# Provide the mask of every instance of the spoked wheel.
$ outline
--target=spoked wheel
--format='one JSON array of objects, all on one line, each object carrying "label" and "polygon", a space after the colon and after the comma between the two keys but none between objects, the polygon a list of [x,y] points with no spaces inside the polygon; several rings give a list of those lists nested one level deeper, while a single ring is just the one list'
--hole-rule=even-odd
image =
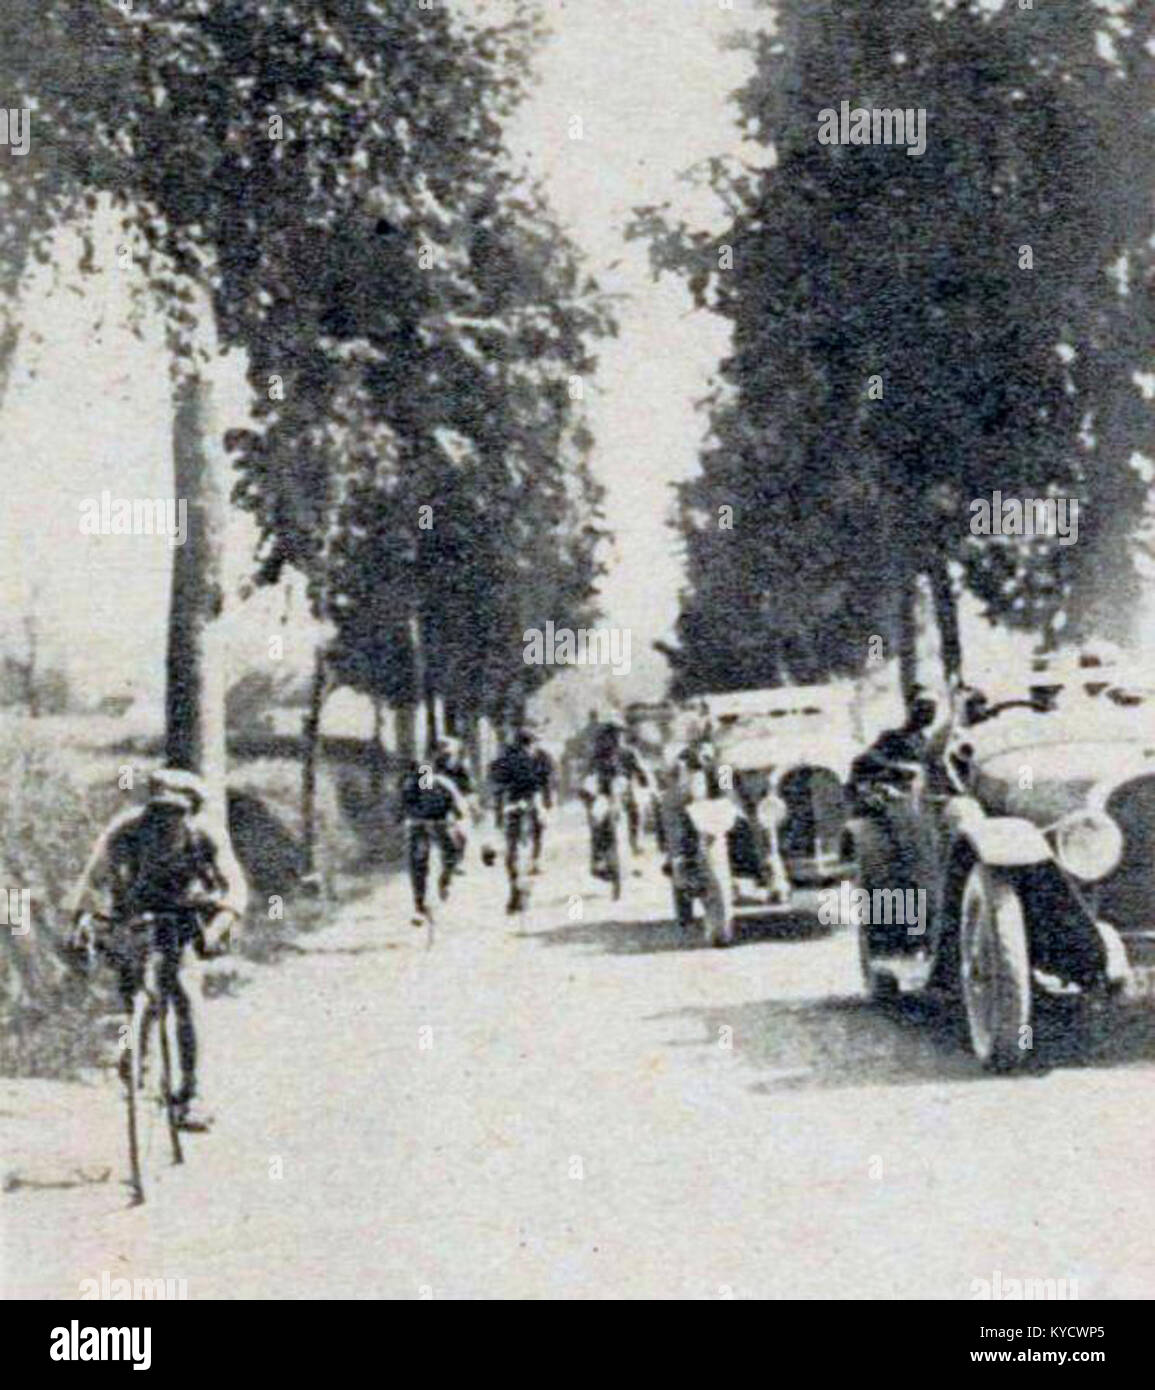
[{"label": "spoked wheel", "polygon": [[707,944],[716,947],[727,947],[733,944],[735,937],[733,891],[724,838],[720,847],[717,841],[708,846],[703,846],[702,853],[705,863],[706,889],[704,895],[704,901]]},{"label": "spoked wheel", "polygon": [[176,1014],[170,999],[162,995],[156,1022],[161,1062],[160,1074],[161,1088],[159,1101],[165,1115],[172,1162],[179,1165],[184,1161],[177,1119],[177,1107],[174,1094],[172,1063],[172,1041],[169,1030],[170,1020],[175,1024]]},{"label": "spoked wheel", "polygon": [[162,1119],[167,1122],[169,1082],[164,1062],[168,1049],[160,1046],[156,1004],[146,989],[139,988],[134,998],[129,1037],[125,1051],[123,1073],[125,1077],[132,1199],[135,1206],[145,1202],[144,1174],[155,1164]]},{"label": "spoked wheel", "polygon": [[973,1052],[986,1069],[1008,1071],[1023,1065],[1031,1046],[1031,976],[1024,912],[1020,896],[1012,881],[978,863],[970,870],[963,890],[959,924],[959,971],[962,997]]},{"label": "spoked wheel", "polygon": [[182,1164],[183,1156],[173,1084],[172,1050],[175,1039],[170,1035],[170,1025],[175,1023],[175,1011],[170,1000],[160,993],[158,962],[148,962],[150,982],[136,989],[121,1068],[121,1075],[126,1088],[126,1099],[130,1177],[133,1205],[145,1202],[144,1171],[151,1163],[158,1144],[162,1122],[167,1134],[172,1164]]},{"label": "spoked wheel", "polygon": [[142,1174],[140,1132],[138,1120],[138,1102],[141,1097],[142,1068],[140,1058],[140,1044],[143,1032],[143,1018],[138,1014],[148,1004],[143,992],[138,990],[119,1061],[119,1072],[125,1091],[131,1198],[133,1205],[141,1205],[145,1200]]}]

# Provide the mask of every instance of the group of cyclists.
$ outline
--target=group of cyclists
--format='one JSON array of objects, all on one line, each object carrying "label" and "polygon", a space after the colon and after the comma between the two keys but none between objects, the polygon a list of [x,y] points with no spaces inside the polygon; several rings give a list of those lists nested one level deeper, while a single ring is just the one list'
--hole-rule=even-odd
[{"label": "group of cyclists", "polygon": [[[464,870],[469,830],[484,819],[479,794],[457,738],[440,738],[429,763],[412,762],[401,778],[399,804],[406,835],[406,853],[416,927],[432,919],[433,911],[428,899],[429,862],[434,848],[439,854],[438,896],[446,901],[453,878]],[[487,770],[495,827],[505,840],[505,862],[510,884],[509,913],[522,909],[526,899],[525,875],[538,873],[547,818],[554,802],[556,774],[553,760],[528,727],[519,727]],[[496,857],[491,845],[482,845],[482,860],[490,865]],[[528,850],[528,869],[524,862]]]},{"label": "group of cyclists", "polygon": [[[189,771],[162,768],[150,776],[146,802],[117,815],[99,838],[72,897],[69,951],[89,965],[98,958],[113,967],[124,1009],[130,1011],[141,987],[143,958],[161,956],[161,989],[176,1018],[176,1063],[171,1111],[180,1129],[207,1129],[213,1117],[198,1104],[197,1012],[202,991],[198,964],[228,951],[245,911],[248,890],[225,825],[206,816],[207,790],[201,779]],[[440,738],[428,763],[411,762],[400,780],[398,803],[404,830],[415,927],[432,922],[429,887],[433,856],[438,858],[437,896],[446,901],[454,879],[465,871],[470,832],[484,822],[483,789],[497,834],[503,842],[509,914],[526,908],[531,878],[539,873],[547,826],[558,796],[558,767],[532,727],[523,722],[512,731],[478,787],[457,738]],[[644,831],[651,830],[668,865],[678,852],[678,809],[685,801],[718,796],[717,755],[708,721],[691,737],[659,782],[624,723],[612,719],[591,722],[578,763],[577,793],[587,813],[591,875],[609,882],[615,899],[622,889],[621,826],[632,858],[642,854]],[[903,726],[886,732],[855,761],[851,781],[866,802],[871,789],[926,761],[939,733],[938,705],[927,691],[918,690]],[[959,727],[966,731],[1007,706],[990,706],[981,692],[965,688]],[[943,752],[954,776],[965,777],[969,746],[962,741]],[[495,864],[499,853],[483,838],[479,857],[485,865]],[[777,878],[787,881],[776,850]]]},{"label": "group of cyclists", "polygon": [[[413,901],[413,924],[417,927],[431,920],[433,912],[428,893],[430,860],[434,850],[439,855],[438,897],[446,901],[454,878],[464,870],[469,831],[485,821],[480,787],[475,786],[458,739],[440,738],[428,763],[411,762],[400,783],[400,808],[406,831],[407,862]],[[504,847],[504,865],[509,887],[507,913],[523,911],[529,899],[529,880],[539,873],[546,829],[558,795],[558,766],[531,726],[519,723],[488,768],[485,782],[493,826]],[[656,795],[656,782],[623,724],[613,719],[597,725],[585,756],[579,796],[587,810],[590,833],[590,866],[593,876],[610,881],[617,897],[621,879],[616,827],[623,821],[630,852],[641,854],[645,802]],[[496,862],[497,852],[489,841],[482,841],[481,860],[487,866]]]},{"label": "group of cyclists", "polygon": [[[207,1130],[214,1118],[199,1102],[198,1027],[201,963],[229,951],[247,907],[247,885],[225,825],[207,814],[207,785],[192,771],[164,768],[150,775],[145,802],[117,815],[99,837],[71,898],[68,953],[86,968],[99,961],[112,967],[126,1014],[141,990],[145,959],[159,955],[162,962],[159,990],[175,1015],[176,1051],[170,1107],[174,1123],[182,1130]],[[415,926],[432,921],[429,887],[433,857],[438,857],[437,895],[446,901],[454,879],[464,871],[471,829],[484,821],[480,795],[458,739],[441,738],[427,764],[411,763],[401,778],[399,792]],[[504,864],[509,884],[508,913],[517,913],[528,904],[528,880],[539,873],[547,825],[558,794],[558,767],[531,727],[522,723],[513,732],[487,770],[486,785],[494,827],[504,843]],[[645,797],[656,794],[655,780],[621,724],[611,720],[598,727],[589,747],[579,791],[589,818],[592,873],[621,887],[616,825],[624,820],[630,852],[640,854]],[[487,840],[481,845],[481,861],[492,866],[498,854]]]}]

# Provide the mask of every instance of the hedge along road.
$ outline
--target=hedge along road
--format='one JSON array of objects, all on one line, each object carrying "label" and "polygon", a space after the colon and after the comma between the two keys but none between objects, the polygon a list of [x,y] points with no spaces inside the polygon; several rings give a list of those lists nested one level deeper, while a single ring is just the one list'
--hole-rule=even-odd
[{"label": "hedge along road", "polygon": [[113,1166],[109,1181],[60,1188],[18,1185],[3,1198],[5,1296],[76,1297],[85,1278],[183,1279],[189,1297],[972,1297],[995,1279],[1076,1279],[1079,1298],[1155,1294],[1147,1109],[1152,1076],[1151,1016],[1133,1018],[1094,1066],[1058,1065],[1010,1080],[983,1076],[946,1027],[912,1009],[884,1015],[860,998],[852,934],[816,932],[805,916],[749,927],[738,947],[722,952],[687,943],[669,923],[668,886],[652,858],[617,906],[587,874],[583,824],[569,809],[551,831],[546,868],[524,917],[505,917],[501,870],[472,865],[440,919],[432,951],[410,926],[403,882],[391,882],[338,916],[275,969],[244,966],[250,985],[208,1005],[205,1075],[218,1124],[211,1136],[190,1136],[184,1169],[162,1169],[145,1208],[126,1208],[117,1086],[5,1081],[6,1169],[25,1181]]}]

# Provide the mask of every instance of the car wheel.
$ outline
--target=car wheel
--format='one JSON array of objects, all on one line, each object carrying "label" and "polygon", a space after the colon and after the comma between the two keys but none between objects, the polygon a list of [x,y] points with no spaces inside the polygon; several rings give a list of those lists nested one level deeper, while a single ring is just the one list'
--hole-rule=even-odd
[{"label": "car wheel", "polygon": [[964,885],[959,914],[959,974],[962,998],[972,1049],[980,1062],[989,1070],[1006,1071],[1020,1066],[1027,1058],[1032,999],[1030,966],[1023,903],[1012,881],[981,864],[972,866]]},{"label": "car wheel", "polygon": [[724,839],[704,848],[706,888],[704,901],[707,944],[716,947],[726,947],[732,944],[735,938],[735,930],[732,883]]}]

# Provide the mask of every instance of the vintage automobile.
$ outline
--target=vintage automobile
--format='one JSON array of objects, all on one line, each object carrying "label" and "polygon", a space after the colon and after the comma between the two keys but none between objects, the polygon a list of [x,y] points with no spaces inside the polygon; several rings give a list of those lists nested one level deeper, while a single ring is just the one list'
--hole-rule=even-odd
[{"label": "vintage automobile", "polygon": [[1081,670],[1066,680],[1044,674],[1020,697],[994,702],[980,696],[928,745],[923,761],[895,767],[893,776],[855,784],[858,813],[852,823],[860,872],[855,901],[862,968],[869,992],[877,998],[915,991],[933,992],[958,1011],[977,1059],[990,1070],[1013,1070],[1032,1054],[1034,1009],[1043,994],[1073,998],[1078,1007],[1134,994],[1155,955],[1155,689],[1110,675]]},{"label": "vintage automobile", "polygon": [[695,903],[702,904],[708,942],[727,946],[734,940],[738,910],[788,906],[793,886],[838,880],[854,872],[844,786],[856,745],[848,726],[847,713],[824,687],[786,687],[705,700],[696,742],[703,766],[683,774],[664,798],[662,817],[675,912],[680,925],[692,927]]}]

